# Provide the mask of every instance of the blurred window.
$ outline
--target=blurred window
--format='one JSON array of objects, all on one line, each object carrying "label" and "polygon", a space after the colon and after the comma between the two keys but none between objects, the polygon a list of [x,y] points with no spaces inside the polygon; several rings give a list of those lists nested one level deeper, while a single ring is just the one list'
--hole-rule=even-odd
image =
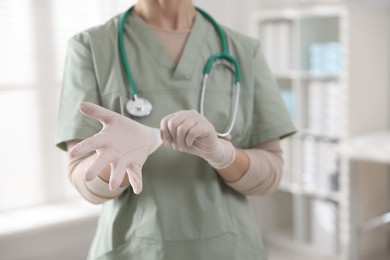
[{"label": "blurred window", "polygon": [[113,16],[125,10],[136,1],[120,0],[17,0],[0,0],[0,109],[1,113],[0,136],[0,212],[30,206],[59,201],[78,196],[68,181],[66,174],[66,155],[53,146],[57,122],[58,103],[61,86],[61,80],[68,39],[76,33],[104,22]]}]

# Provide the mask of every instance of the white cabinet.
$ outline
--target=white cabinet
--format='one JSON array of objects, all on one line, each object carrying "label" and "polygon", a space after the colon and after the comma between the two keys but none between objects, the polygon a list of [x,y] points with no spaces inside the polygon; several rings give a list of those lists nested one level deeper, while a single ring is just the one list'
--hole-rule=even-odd
[{"label": "white cabinet", "polygon": [[[369,131],[388,129],[390,120],[390,10],[385,1],[371,1],[376,5],[348,4],[361,1],[273,1],[262,1],[260,10],[253,14],[252,25],[253,36],[260,38],[263,51],[279,85],[283,97],[299,130],[296,135],[283,142],[286,161],[285,174],[279,191],[266,199],[267,209],[259,213],[266,231],[266,239],[273,242],[322,250],[324,254],[343,259],[352,259],[351,249],[354,227],[353,212],[350,185],[353,180],[348,163],[339,156],[339,148],[355,135]],[[387,169],[384,165],[379,171],[381,182],[387,182],[385,173]],[[372,195],[378,192],[372,187],[365,190]],[[385,245],[388,238],[375,238]],[[323,3],[294,6],[303,3]],[[385,205],[390,200],[383,198]],[[322,4],[336,2],[340,4]]]}]

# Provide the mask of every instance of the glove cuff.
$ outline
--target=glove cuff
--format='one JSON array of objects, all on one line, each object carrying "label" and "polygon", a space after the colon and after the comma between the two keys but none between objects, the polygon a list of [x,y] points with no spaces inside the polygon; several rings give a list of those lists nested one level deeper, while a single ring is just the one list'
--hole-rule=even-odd
[{"label": "glove cuff", "polygon": [[210,165],[214,168],[218,170],[221,170],[227,168],[234,160],[236,156],[236,152],[235,148],[232,143],[226,140],[222,139],[218,139],[219,143],[220,143],[219,148],[219,154],[218,159],[214,160],[207,160]]}]

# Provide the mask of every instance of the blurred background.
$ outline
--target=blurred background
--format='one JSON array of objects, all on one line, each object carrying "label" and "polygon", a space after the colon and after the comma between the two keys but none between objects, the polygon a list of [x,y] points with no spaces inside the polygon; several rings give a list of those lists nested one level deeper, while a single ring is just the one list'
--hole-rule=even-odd
[{"label": "blurred background", "polygon": [[[250,198],[259,224],[259,228],[269,249],[271,260],[296,259],[363,259],[382,260],[390,258],[390,210],[390,0],[230,0],[218,1],[194,0],[196,4],[209,12],[220,23],[260,40],[263,51],[279,85],[282,96],[299,130],[298,134],[283,141],[286,166],[280,189],[270,196]],[[100,207],[85,203],[71,186],[66,177],[66,155],[54,146],[61,79],[68,39],[76,33],[102,23],[131,6],[136,1],[128,0],[0,0],[0,107],[1,115],[0,138],[0,259],[58,259],[71,260],[85,259],[94,231]]]}]

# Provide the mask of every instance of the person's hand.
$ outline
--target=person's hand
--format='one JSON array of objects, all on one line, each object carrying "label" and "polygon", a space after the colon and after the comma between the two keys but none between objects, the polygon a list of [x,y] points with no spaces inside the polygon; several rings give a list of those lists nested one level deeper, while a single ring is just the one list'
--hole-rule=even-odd
[{"label": "person's hand", "polygon": [[99,175],[107,165],[111,164],[111,172],[109,182],[109,187],[112,191],[118,188],[127,174],[129,182],[133,189],[134,193],[139,194],[142,190],[142,167],[148,156],[158,148],[162,142],[159,129],[148,127],[138,123],[131,119],[99,106],[88,102],[81,102],[79,108],[82,113],[88,117],[98,120],[103,124],[102,130],[93,136],[80,142],[72,148],[69,154],[71,158],[80,157],[96,151],[96,158],[86,171],[84,177],[86,181],[90,181]]},{"label": "person's hand", "polygon": [[161,120],[160,129],[164,144],[169,147],[184,152],[198,156],[208,161],[210,165],[217,169],[223,169],[229,166],[233,161],[235,157],[235,148],[231,143],[225,140],[218,138],[217,134],[212,124],[203,116],[195,110],[182,110],[165,117]]}]

